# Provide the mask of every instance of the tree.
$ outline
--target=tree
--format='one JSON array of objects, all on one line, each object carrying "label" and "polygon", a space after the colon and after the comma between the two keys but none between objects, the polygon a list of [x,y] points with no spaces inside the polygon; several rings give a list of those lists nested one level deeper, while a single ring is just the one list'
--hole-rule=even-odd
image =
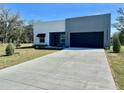
[{"label": "tree", "polygon": [[116,19],[117,22],[113,24],[113,28],[114,27],[119,31],[120,31],[124,30],[124,10],[121,8],[120,8],[117,10],[118,16]]},{"label": "tree", "polygon": [[121,48],[119,39],[118,34],[119,33],[114,33],[113,38],[113,52],[118,53],[120,52],[120,48]]},{"label": "tree", "polygon": [[32,43],[33,39],[33,25],[28,24],[28,25],[23,26],[22,30],[20,32],[20,42],[23,43]]},{"label": "tree", "polygon": [[117,22],[113,24],[113,28],[114,27],[119,31],[120,31],[119,35],[119,39],[121,44],[124,45],[124,10],[121,8],[120,7],[117,11],[118,15],[119,14],[117,18],[116,19]]},{"label": "tree", "polygon": [[18,13],[12,14],[10,10],[11,9],[5,8],[0,8],[0,33],[3,37],[4,44],[5,43],[6,43],[10,41],[13,34],[14,32],[15,34],[15,30],[16,32],[18,28],[19,30],[20,24],[19,14]]},{"label": "tree", "polygon": [[31,24],[27,24],[29,25],[24,26],[24,31],[22,33],[21,38],[21,42],[24,43],[32,43],[33,39],[33,25]]},{"label": "tree", "polygon": [[19,13],[12,13],[10,9],[6,8],[2,8],[4,7],[0,8],[0,41],[4,43],[7,43],[11,41],[12,42],[16,42],[16,44],[20,45],[20,43],[31,43],[33,40],[33,21],[31,21],[27,24],[25,24],[23,20],[20,19]]}]

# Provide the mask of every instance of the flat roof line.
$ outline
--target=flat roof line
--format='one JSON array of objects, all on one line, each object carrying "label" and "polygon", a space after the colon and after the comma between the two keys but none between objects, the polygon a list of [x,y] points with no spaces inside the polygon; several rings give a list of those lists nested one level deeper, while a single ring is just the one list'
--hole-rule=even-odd
[{"label": "flat roof line", "polygon": [[106,15],[110,15],[112,13],[104,13],[102,14],[98,14],[90,15],[80,16],[67,18],[66,19],[79,18],[83,17],[87,17],[98,16]]},{"label": "flat roof line", "polygon": [[97,16],[108,15],[112,13],[105,13],[101,14],[97,14],[91,15],[79,16],[75,17],[77,16],[73,17],[70,17],[63,19],[58,20],[60,19],[56,20],[54,20],[44,21],[37,22],[35,23],[40,23],[44,22],[43,23],[48,22],[52,22],[56,21],[54,22],[59,21],[65,21],[67,19],[79,18],[84,17],[88,17]]}]

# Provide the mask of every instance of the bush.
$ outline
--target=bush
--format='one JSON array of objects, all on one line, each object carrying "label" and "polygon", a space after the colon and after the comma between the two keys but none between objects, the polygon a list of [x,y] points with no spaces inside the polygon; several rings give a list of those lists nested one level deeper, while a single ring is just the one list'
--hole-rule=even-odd
[{"label": "bush", "polygon": [[118,35],[120,34],[116,33],[113,35],[113,52],[118,53],[120,52],[120,49],[121,47]]},{"label": "bush", "polygon": [[12,43],[9,43],[6,48],[6,55],[9,56],[14,54],[14,47]]},{"label": "bush", "polygon": [[119,34],[119,38],[121,45],[124,45],[124,31],[121,31]]}]

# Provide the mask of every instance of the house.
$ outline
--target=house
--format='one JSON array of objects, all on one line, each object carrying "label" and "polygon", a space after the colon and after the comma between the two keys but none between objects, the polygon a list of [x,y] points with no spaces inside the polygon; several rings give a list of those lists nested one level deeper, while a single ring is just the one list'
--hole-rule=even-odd
[{"label": "house", "polygon": [[41,22],[34,23],[33,30],[34,28],[34,46],[46,46],[63,47],[79,47],[96,48],[106,48],[110,47],[110,36],[111,14],[101,14],[99,15],[84,16],[80,17],[68,18],[64,20],[49,21]]}]

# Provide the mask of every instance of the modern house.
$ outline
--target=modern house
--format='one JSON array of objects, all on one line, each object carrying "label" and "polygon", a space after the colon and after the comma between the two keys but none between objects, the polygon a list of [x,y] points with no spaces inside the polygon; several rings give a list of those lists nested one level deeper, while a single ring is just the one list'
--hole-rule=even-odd
[{"label": "modern house", "polygon": [[64,20],[50,21],[44,22],[40,22],[34,23],[33,30],[34,28],[34,45],[37,46],[42,46],[44,45],[58,47],[81,47],[98,48],[106,48],[110,47],[110,36],[111,14],[102,14],[98,15],[84,16],[80,17],[68,18]]}]

